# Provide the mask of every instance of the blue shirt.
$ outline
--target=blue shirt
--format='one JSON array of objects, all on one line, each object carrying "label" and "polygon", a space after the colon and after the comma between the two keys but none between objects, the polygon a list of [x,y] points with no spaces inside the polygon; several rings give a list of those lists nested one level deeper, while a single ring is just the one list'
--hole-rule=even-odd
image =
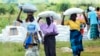
[{"label": "blue shirt", "polygon": [[95,11],[92,11],[88,13],[88,17],[90,20],[90,25],[95,24],[97,24],[97,15]]},{"label": "blue shirt", "polygon": [[27,31],[30,33],[35,33],[36,31],[36,25],[31,23],[31,25],[30,23],[27,27]]}]

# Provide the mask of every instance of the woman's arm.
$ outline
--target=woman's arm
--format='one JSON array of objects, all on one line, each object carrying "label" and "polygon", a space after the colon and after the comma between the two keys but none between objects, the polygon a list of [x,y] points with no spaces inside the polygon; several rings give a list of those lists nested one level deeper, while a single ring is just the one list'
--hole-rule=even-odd
[{"label": "woman's arm", "polygon": [[18,20],[20,23],[24,23],[22,22],[24,21],[20,20],[20,16],[22,11],[22,8],[21,8],[17,18],[17,22]]},{"label": "woman's arm", "polygon": [[64,25],[64,21],[65,15],[63,15],[61,23],[61,25]]},{"label": "woman's arm", "polygon": [[41,31],[38,31],[41,38],[43,38],[42,33]]},{"label": "woman's arm", "polygon": [[86,24],[90,23],[89,22],[89,20],[87,18],[85,14],[85,12],[83,12],[83,14]]},{"label": "woman's arm", "polygon": [[40,16],[39,19],[37,20],[38,24],[41,18],[42,19]]},{"label": "woman's arm", "polygon": [[43,43],[43,37],[40,27],[39,22],[41,18],[41,16],[37,21],[36,25],[37,25],[38,30],[38,34],[39,34],[42,40]]},{"label": "woman's arm", "polygon": [[37,26],[39,29],[38,28],[39,31],[38,32],[40,36],[41,38],[42,36],[42,32],[40,31],[40,27],[38,23],[39,23],[40,19],[42,19],[40,16],[39,19],[37,21]]},{"label": "woman's arm", "polygon": [[58,35],[58,31],[56,25],[54,25],[52,34],[56,35],[54,36]]}]

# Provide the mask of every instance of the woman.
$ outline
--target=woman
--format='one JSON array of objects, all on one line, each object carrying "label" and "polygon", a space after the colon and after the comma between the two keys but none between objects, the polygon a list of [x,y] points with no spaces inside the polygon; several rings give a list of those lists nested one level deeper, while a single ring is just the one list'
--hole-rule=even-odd
[{"label": "woman", "polygon": [[[82,37],[82,35],[80,31],[80,27],[81,23],[82,23],[84,22],[80,22],[80,21],[75,18],[77,18],[77,14],[76,13],[72,13],[74,14],[71,14],[70,18],[71,19],[66,22],[64,22],[64,18],[63,17],[62,24],[62,25],[66,24],[64,25],[69,25],[70,27],[70,37],[71,47],[73,52],[73,56],[80,56],[82,51],[83,51]],[[84,13],[83,15],[85,15]],[[86,20],[86,19],[85,18],[85,20]]]},{"label": "woman", "polygon": [[99,36],[98,32],[99,34],[98,29],[97,16],[97,14],[94,7],[89,7],[90,11],[88,14],[88,18],[90,22],[89,21],[90,25],[90,38],[94,40],[98,38],[96,37],[100,37]]},{"label": "woman", "polygon": [[[26,17],[25,21],[20,20],[20,15],[22,11],[22,9],[21,9],[17,19],[17,22],[18,20],[21,24],[22,22],[22,25],[26,28],[27,32],[27,35],[25,40],[24,45],[27,50],[26,51],[27,54],[25,55],[28,56],[28,54],[31,55],[39,56],[38,45],[39,44],[38,39],[38,35],[37,35],[39,31],[41,38],[42,36],[40,30],[40,28],[38,24],[35,20],[33,14],[35,12],[28,12],[27,15],[27,19]],[[29,54],[31,53],[27,53],[28,49],[29,50],[30,50],[34,53]]]},{"label": "woman", "polygon": [[[46,23],[40,25],[40,28],[44,35],[44,42],[43,40],[44,45],[45,55],[48,56],[56,56],[56,43],[55,36],[58,35],[57,29],[55,25],[54,23],[53,25],[53,22],[52,17],[46,17]],[[40,19],[39,18],[39,20],[40,20]]]}]

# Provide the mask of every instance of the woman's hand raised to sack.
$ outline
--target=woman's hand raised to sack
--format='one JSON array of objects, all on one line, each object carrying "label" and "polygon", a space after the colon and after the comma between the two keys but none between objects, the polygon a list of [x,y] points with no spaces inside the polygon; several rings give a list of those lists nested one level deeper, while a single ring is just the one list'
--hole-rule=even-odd
[{"label": "woman's hand raised to sack", "polygon": [[63,15],[62,18],[61,25],[64,25],[64,21],[65,15]]},{"label": "woman's hand raised to sack", "polygon": [[85,12],[81,13],[83,14],[86,24],[88,24],[88,20],[85,14]]},{"label": "woman's hand raised to sack", "polygon": [[20,11],[17,17],[17,22],[18,20],[21,24],[22,22],[22,20],[20,20],[20,16],[22,11],[22,7],[20,7]]}]

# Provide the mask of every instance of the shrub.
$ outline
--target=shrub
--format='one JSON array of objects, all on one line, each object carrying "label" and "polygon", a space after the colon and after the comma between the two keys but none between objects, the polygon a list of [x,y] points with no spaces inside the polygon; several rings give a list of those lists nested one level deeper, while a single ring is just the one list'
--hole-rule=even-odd
[{"label": "shrub", "polygon": [[6,11],[6,6],[1,4],[0,5],[0,14],[6,14],[7,10]]},{"label": "shrub", "polygon": [[60,3],[62,4],[58,4],[57,7],[58,8],[60,8],[57,10],[61,11],[64,11],[70,7],[70,4],[68,3]]}]

